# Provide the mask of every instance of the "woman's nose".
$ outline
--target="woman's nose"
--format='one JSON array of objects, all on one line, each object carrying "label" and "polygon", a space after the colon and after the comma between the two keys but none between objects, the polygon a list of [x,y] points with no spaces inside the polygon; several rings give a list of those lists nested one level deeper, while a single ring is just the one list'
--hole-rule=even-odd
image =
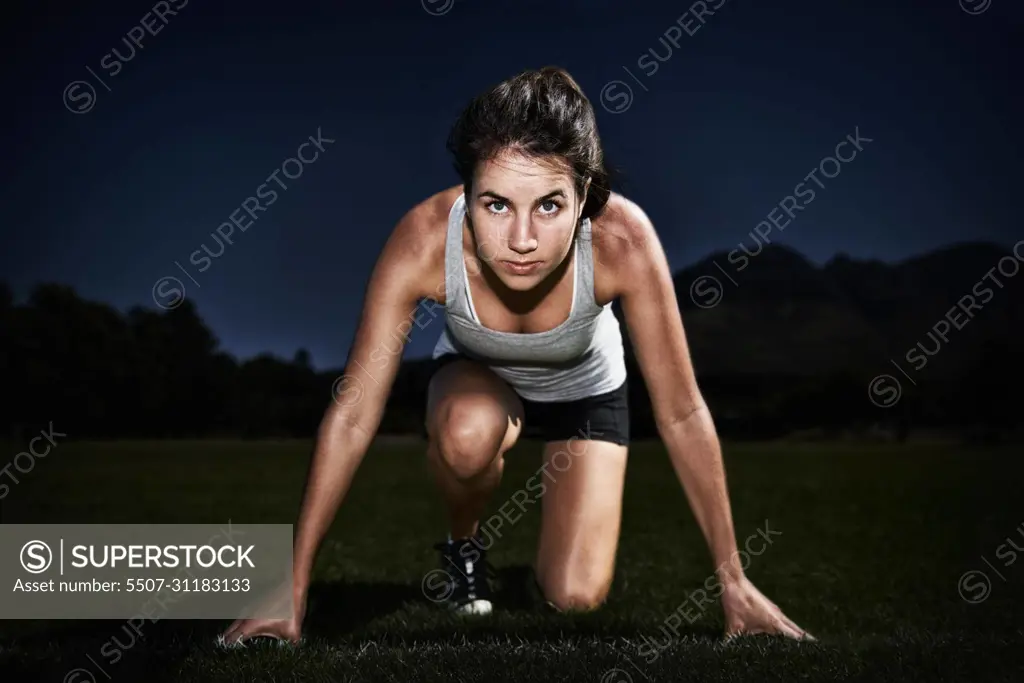
[{"label": "woman's nose", "polygon": [[525,254],[536,250],[538,243],[534,233],[528,224],[517,226],[508,237],[508,247],[513,251],[520,254]]}]

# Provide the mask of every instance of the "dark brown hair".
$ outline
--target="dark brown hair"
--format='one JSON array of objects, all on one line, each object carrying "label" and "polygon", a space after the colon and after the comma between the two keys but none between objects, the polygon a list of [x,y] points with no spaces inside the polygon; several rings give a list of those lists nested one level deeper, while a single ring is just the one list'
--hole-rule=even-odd
[{"label": "dark brown hair", "polygon": [[566,70],[552,65],[536,70],[528,70],[502,82],[476,97],[467,105],[454,124],[448,137],[447,148],[453,156],[455,169],[462,181],[467,196],[471,193],[472,179],[478,163],[492,159],[504,149],[512,147],[532,157],[555,156],[564,158],[572,167],[577,195],[582,194],[587,178],[592,179],[581,218],[592,218],[603,209],[609,198],[609,174],[606,168],[593,107],[579,86]]}]

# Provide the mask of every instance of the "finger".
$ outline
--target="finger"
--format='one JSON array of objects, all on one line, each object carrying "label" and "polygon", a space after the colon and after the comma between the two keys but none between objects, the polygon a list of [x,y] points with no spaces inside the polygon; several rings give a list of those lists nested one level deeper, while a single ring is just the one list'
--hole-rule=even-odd
[{"label": "finger", "polygon": [[[780,611],[778,611],[777,616],[778,621],[787,628],[783,629],[779,631],[789,636],[800,640],[813,639],[805,630],[800,627],[791,619]],[[789,635],[794,632],[797,635]]]},{"label": "finger", "polygon": [[775,621],[775,631],[792,639],[800,640],[802,637],[802,631],[788,624],[781,620]]},{"label": "finger", "polygon": [[225,641],[230,639],[237,634],[244,624],[245,619],[238,619],[233,622],[220,634],[219,639]]},{"label": "finger", "polygon": [[247,637],[246,631],[246,627],[242,627],[225,636],[222,641],[223,646],[228,648],[237,647],[244,647],[244,643]]},{"label": "finger", "polygon": [[728,637],[740,635],[744,630],[745,624],[740,618],[731,618],[727,621],[726,630],[726,636]]},{"label": "finger", "polygon": [[799,635],[797,639],[803,641],[807,641],[812,642],[817,641],[817,638],[807,631],[799,627],[794,625],[795,630],[797,631]]},{"label": "finger", "polygon": [[780,616],[783,622],[798,633],[800,640],[816,640],[813,636],[799,626],[784,614]]},{"label": "finger", "polygon": [[266,622],[255,622],[250,620],[246,620],[241,623],[238,628],[225,637],[225,644],[230,647],[245,647],[245,642],[253,637],[254,633],[266,628]]}]

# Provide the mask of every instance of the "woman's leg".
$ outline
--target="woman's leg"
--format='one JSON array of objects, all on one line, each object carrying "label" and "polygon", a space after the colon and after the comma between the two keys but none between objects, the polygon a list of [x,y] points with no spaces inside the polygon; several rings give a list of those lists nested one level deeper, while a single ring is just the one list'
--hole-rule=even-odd
[{"label": "woman's leg", "polygon": [[621,521],[622,502],[628,447],[604,441],[571,439],[547,444],[544,453],[544,470],[552,476],[544,478],[546,487],[542,504],[542,525],[536,567],[537,580],[547,601],[560,610],[587,610],[596,608],[605,600],[612,582]]},{"label": "woman's leg", "polygon": [[518,397],[508,385],[483,365],[467,360],[457,360],[446,365],[435,374],[429,385],[427,410],[428,460],[447,507],[452,539],[469,538],[476,532],[479,519],[491,495],[499,484],[504,462],[503,454],[515,444],[521,430],[523,409]]}]

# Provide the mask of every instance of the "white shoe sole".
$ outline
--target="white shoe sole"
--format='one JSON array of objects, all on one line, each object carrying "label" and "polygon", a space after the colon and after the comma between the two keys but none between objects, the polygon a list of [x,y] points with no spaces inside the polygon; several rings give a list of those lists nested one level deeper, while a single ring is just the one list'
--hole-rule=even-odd
[{"label": "white shoe sole", "polygon": [[460,606],[454,608],[453,611],[461,615],[486,615],[492,613],[492,605],[489,600],[477,599]]}]

